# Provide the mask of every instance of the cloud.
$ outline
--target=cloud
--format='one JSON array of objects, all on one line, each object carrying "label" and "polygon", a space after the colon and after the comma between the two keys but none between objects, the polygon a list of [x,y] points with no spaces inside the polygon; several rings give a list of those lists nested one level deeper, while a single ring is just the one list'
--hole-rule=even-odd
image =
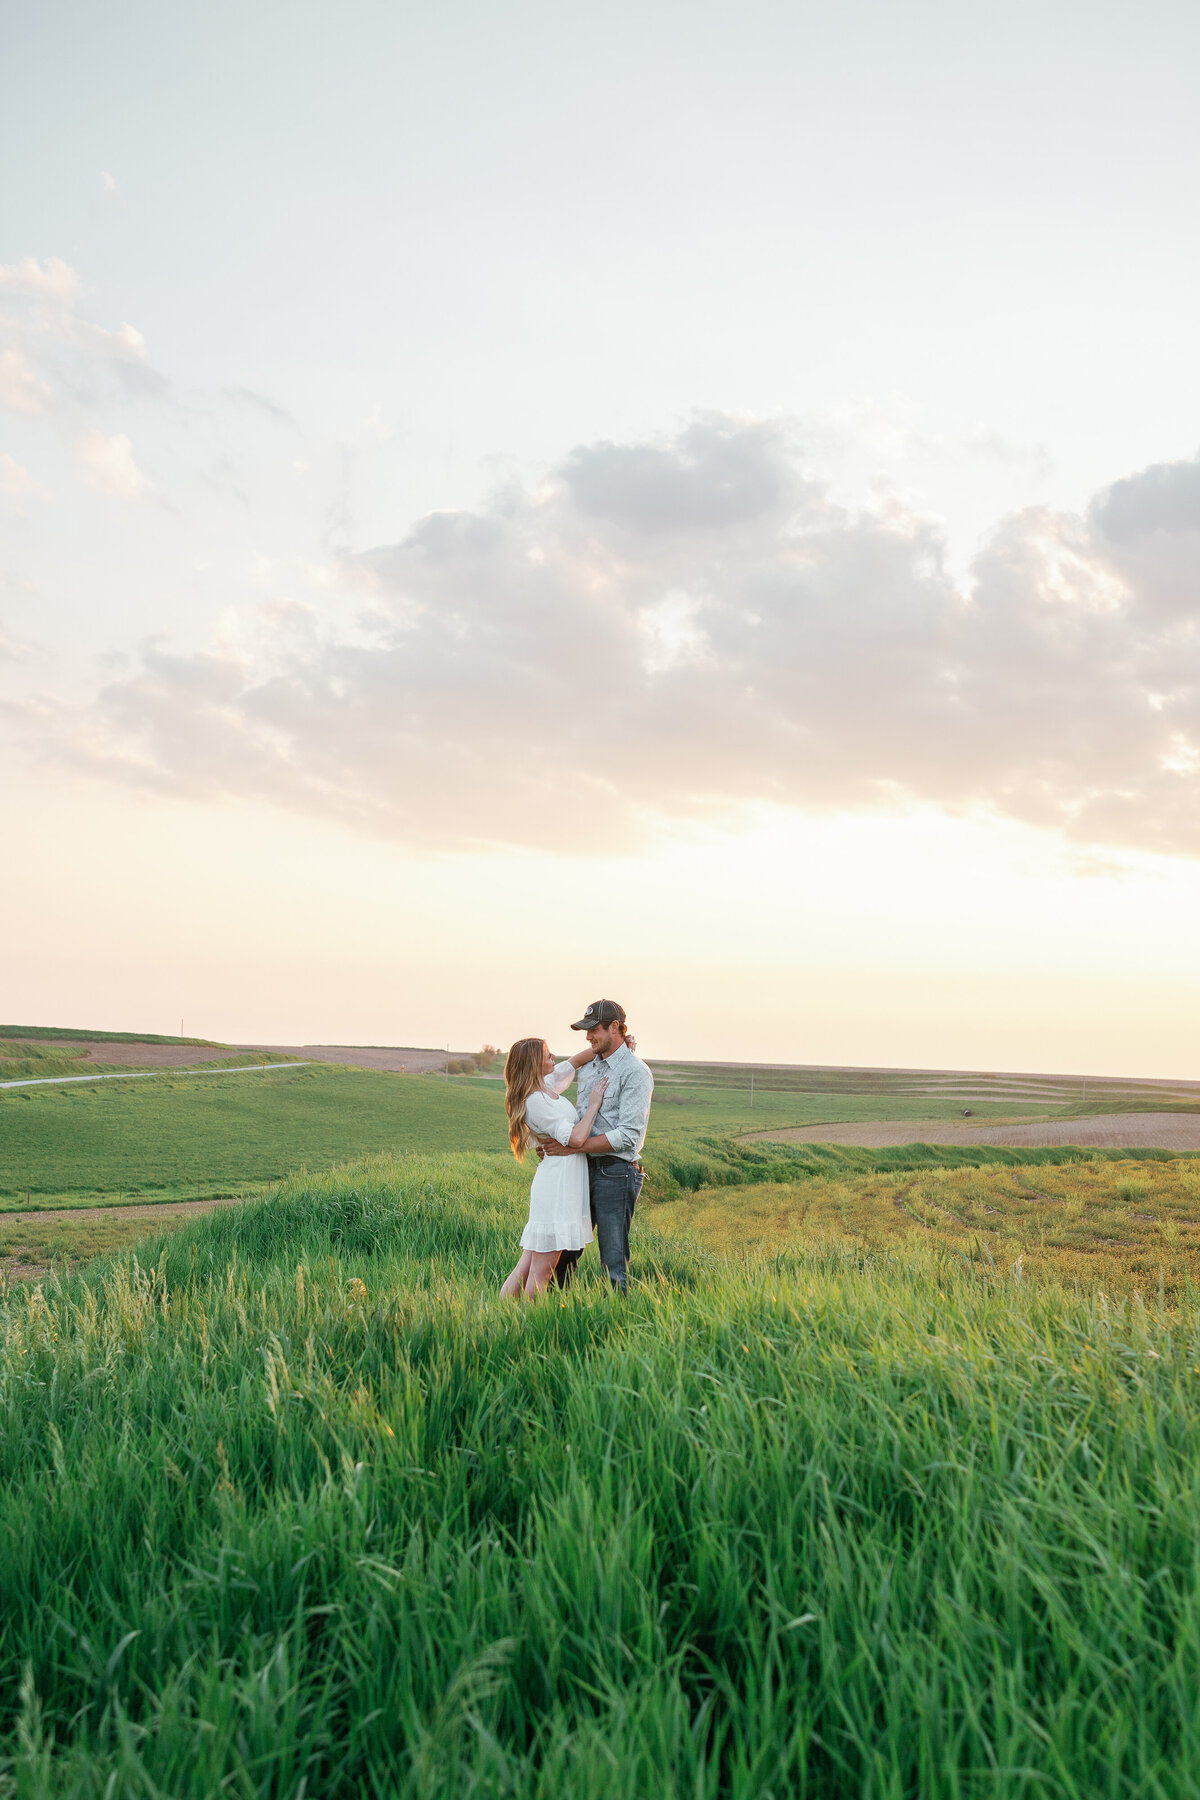
[{"label": "cloud", "polygon": [[577,448],[567,458],[561,473],[578,509],[583,513],[645,531],[710,530],[755,520],[775,508],[796,486],[793,470],[780,452],[784,440],[781,427],[765,423],[745,424],[717,415],[704,415],[684,430],[673,443],[622,445],[605,442]]},{"label": "cloud", "polygon": [[26,468],[6,453],[0,453],[0,494],[20,516],[29,501],[46,499],[46,490],[31,476]]},{"label": "cloud", "polygon": [[239,405],[253,410],[264,415],[273,421],[293,431],[297,430],[296,422],[292,415],[268,396],[244,386],[229,386],[224,389],[225,395]]},{"label": "cloud", "polygon": [[0,265],[0,289],[18,295],[62,303],[74,299],[80,288],[79,276],[72,267],[58,258],[49,258],[43,263],[30,256],[14,264]]},{"label": "cloud", "polygon": [[128,322],[113,330],[95,323],[80,311],[81,284],[74,268],[56,257],[41,262],[29,256],[20,262],[0,266],[0,403],[24,412],[45,411],[61,416],[96,410],[112,399],[161,397],[167,392],[164,380],[150,367],[143,335]]},{"label": "cloud", "polygon": [[1136,475],[1117,481],[1094,504],[1090,515],[1101,534],[1114,544],[1133,543],[1157,532],[1200,531],[1200,459],[1191,461],[1154,465]]},{"label": "cloud", "polygon": [[30,646],[7,631],[4,625],[0,621],[0,662],[19,662],[25,660],[30,654]]},{"label": "cloud", "polygon": [[15,411],[33,413],[43,410],[50,396],[50,387],[36,373],[21,350],[13,347],[0,349],[0,404]]},{"label": "cloud", "polygon": [[76,452],[89,485],[113,497],[129,500],[142,500],[153,490],[153,484],[138,467],[133,457],[131,441],[127,435],[119,434],[109,437],[98,431],[92,430],[84,433],[78,441]]},{"label": "cloud", "polygon": [[81,732],[65,715],[44,730],[47,752],[112,778],[197,797],[247,796],[342,819],[398,839],[445,847],[492,843],[624,850],[663,818],[700,819],[766,801],[822,809],[870,808],[913,799],[957,809],[981,807],[1067,832],[1083,842],[1200,854],[1200,540],[1188,512],[1191,463],[1114,484],[1082,518],[1032,507],[1000,522],[964,586],[948,574],[939,529],[893,505],[846,511],[803,468],[799,448],[782,425],[703,414],[663,441],[578,446],[536,490],[506,489],[484,508],[424,517],[395,542],[342,560],[337,590],[316,607],[260,608],[203,649],[155,642],[99,696]]}]

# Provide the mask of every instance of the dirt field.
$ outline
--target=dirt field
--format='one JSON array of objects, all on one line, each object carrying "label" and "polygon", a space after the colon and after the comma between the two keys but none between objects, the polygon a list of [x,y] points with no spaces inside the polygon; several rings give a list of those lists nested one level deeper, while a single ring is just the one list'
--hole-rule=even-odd
[{"label": "dirt field", "polygon": [[1102,1148],[1160,1148],[1200,1151],[1200,1113],[1120,1113],[1065,1120],[1045,1120],[1005,1125],[949,1125],[944,1121],[876,1121],[806,1126],[752,1134],[756,1138],[784,1142],[832,1143],[877,1148],[914,1143],[958,1145],[989,1144],[1031,1148],[1075,1145]]},{"label": "dirt field", "polygon": [[323,1062],[345,1064],[382,1071],[417,1073],[444,1069],[447,1060],[465,1059],[471,1055],[470,1051],[435,1049],[415,1047],[345,1046],[329,1045],[286,1046],[257,1044],[231,1046],[240,1050],[261,1050]]},{"label": "dirt field", "polygon": [[5,1038],[4,1047],[14,1057],[18,1052],[8,1047],[34,1043],[39,1051],[59,1050],[63,1055],[102,1064],[143,1069],[195,1066],[207,1061],[228,1059],[234,1046],[163,1045],[129,1042],[73,1039],[69,1040]]},{"label": "dirt field", "polygon": [[[122,1248],[139,1237],[155,1234],[156,1228],[171,1221],[178,1222],[226,1206],[245,1203],[240,1197],[232,1196],[191,1201],[45,1210],[6,1214],[0,1217],[0,1281],[34,1281],[42,1279],[50,1269],[48,1244],[71,1260]],[[86,1234],[89,1242],[72,1243],[73,1236]]]}]

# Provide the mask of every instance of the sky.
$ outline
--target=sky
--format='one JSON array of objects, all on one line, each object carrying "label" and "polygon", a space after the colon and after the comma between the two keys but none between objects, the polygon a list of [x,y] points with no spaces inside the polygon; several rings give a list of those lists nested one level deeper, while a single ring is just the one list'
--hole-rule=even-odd
[{"label": "sky", "polygon": [[623,1001],[650,1056],[1200,1076],[1200,362],[1193,347],[1200,302],[1200,13],[1188,4],[875,2],[388,6],[364,0],[184,6],[51,0],[0,14],[0,1006],[7,1021],[190,1033],[235,1041],[478,1045],[564,1029],[600,994]]}]

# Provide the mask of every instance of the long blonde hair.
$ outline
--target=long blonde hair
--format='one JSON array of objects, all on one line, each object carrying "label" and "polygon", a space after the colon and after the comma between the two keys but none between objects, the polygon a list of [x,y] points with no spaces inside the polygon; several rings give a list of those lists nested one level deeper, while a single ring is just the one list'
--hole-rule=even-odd
[{"label": "long blonde hair", "polygon": [[529,1095],[543,1086],[546,1045],[544,1039],[531,1037],[515,1042],[509,1050],[504,1069],[506,1088],[505,1102],[509,1125],[509,1143],[518,1162],[523,1161],[531,1141],[531,1135],[525,1119],[525,1108]]}]

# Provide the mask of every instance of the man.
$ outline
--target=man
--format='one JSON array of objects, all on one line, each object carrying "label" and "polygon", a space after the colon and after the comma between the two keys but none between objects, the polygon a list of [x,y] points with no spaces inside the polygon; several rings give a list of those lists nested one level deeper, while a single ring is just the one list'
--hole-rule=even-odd
[{"label": "man", "polygon": [[[601,1262],[614,1287],[624,1294],[627,1288],[630,1224],[644,1177],[639,1158],[645,1140],[653,1087],[652,1073],[627,1044],[626,1012],[617,1002],[602,1000],[593,1003],[571,1029],[584,1032],[597,1057],[578,1072],[577,1121],[585,1115],[592,1086],[603,1075],[609,1080],[591,1135],[580,1148],[588,1157],[591,1212]],[[571,1279],[581,1251],[568,1251],[559,1256],[554,1281],[564,1288]],[[578,1153],[543,1137],[538,1143],[547,1156]]]}]

